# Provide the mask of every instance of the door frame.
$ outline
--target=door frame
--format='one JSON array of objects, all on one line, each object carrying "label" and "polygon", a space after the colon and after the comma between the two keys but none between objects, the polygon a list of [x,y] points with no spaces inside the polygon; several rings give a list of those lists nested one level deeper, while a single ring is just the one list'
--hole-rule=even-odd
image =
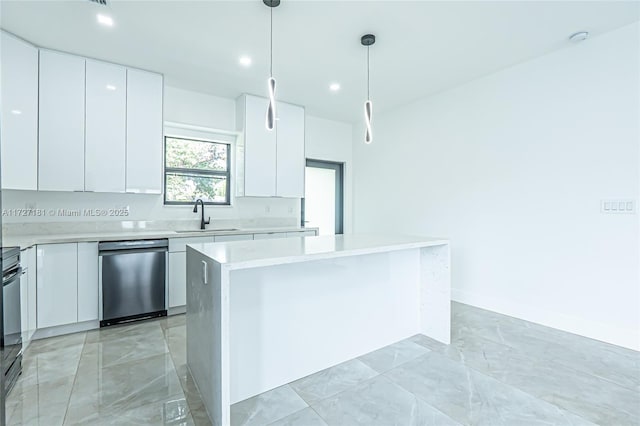
[{"label": "door frame", "polygon": [[[311,159],[307,158],[305,167],[313,167],[334,170],[336,174],[335,185],[335,234],[343,234],[344,230],[344,163],[324,160]],[[301,225],[305,227],[305,199],[304,196],[301,200]]]}]

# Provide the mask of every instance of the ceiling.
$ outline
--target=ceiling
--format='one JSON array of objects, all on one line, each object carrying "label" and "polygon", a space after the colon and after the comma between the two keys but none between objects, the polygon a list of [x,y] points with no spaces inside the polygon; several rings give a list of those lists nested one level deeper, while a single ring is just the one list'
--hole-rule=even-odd
[{"label": "ceiling", "polygon": [[[323,1],[284,0],[274,11],[274,75],[278,81],[277,99],[307,106],[309,114],[351,122],[361,119],[366,92],[366,49],[360,45],[360,36],[368,32],[377,34],[377,42],[371,49],[371,95],[376,111],[389,109],[460,84],[551,51],[573,46],[566,38],[575,31],[588,30],[594,36],[640,20],[640,2],[586,1],[497,1]],[[269,31],[269,10],[260,0],[206,1],[110,1],[106,7],[85,0],[49,1],[1,0],[0,5],[0,26],[38,45],[164,73],[167,85],[233,98],[244,92],[265,96],[267,92]],[[116,23],[111,29],[96,23],[96,13],[110,14]],[[254,63],[248,69],[238,65],[240,55],[250,55]],[[327,89],[331,82],[340,82],[341,90],[335,94]]]}]

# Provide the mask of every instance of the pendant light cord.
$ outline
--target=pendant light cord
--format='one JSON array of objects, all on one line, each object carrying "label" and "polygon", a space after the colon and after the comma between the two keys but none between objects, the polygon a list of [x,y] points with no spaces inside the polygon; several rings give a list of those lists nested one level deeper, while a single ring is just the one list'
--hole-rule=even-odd
[{"label": "pendant light cord", "polygon": [[273,7],[271,7],[270,10],[270,76],[273,77]]},{"label": "pendant light cord", "polygon": [[370,46],[367,46],[367,99],[370,100],[370,57],[369,59]]}]

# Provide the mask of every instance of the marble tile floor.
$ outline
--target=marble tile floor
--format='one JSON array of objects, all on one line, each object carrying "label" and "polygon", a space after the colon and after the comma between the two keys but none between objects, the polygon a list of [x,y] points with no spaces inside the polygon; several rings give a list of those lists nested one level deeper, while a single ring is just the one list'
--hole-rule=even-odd
[{"label": "marble tile floor", "polygon": [[[640,353],[454,302],[452,309],[452,345],[444,345],[419,335],[232,405],[232,425],[294,425],[298,426],[405,425],[580,425],[627,426],[640,425]],[[7,402],[8,425],[210,425],[209,421],[193,381],[187,372],[184,315],[33,342],[25,355],[23,374]]]},{"label": "marble tile floor", "polygon": [[35,341],[25,351],[23,363],[23,372],[7,401],[7,424],[48,426],[71,425],[210,425],[209,420],[201,400],[186,369],[186,335],[184,314],[172,317]]}]

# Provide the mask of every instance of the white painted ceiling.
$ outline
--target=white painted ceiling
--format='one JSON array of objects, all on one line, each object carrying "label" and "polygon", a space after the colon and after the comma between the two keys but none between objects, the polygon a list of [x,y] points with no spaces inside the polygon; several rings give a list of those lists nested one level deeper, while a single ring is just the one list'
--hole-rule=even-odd
[{"label": "white painted ceiling", "polygon": [[[282,5],[274,10],[274,75],[278,80],[278,99],[306,106],[310,114],[346,121],[361,120],[366,91],[366,49],[360,45],[360,35],[370,32],[377,34],[378,41],[371,49],[371,90],[376,112],[392,108],[557,49],[575,47],[566,39],[574,32],[585,30],[596,36],[640,19],[640,2],[586,1],[553,2],[490,1],[324,1],[282,0]],[[269,10],[260,0],[204,1],[112,1],[105,8],[87,0],[59,1],[1,0],[0,26],[38,45],[165,73],[167,85],[233,98],[244,92],[265,96],[268,73]],[[113,28],[98,26],[95,15],[100,12],[110,14],[116,22]],[[239,55],[250,55],[254,61],[250,69],[238,65]],[[341,83],[341,92],[331,93],[327,86],[333,81]]]}]

